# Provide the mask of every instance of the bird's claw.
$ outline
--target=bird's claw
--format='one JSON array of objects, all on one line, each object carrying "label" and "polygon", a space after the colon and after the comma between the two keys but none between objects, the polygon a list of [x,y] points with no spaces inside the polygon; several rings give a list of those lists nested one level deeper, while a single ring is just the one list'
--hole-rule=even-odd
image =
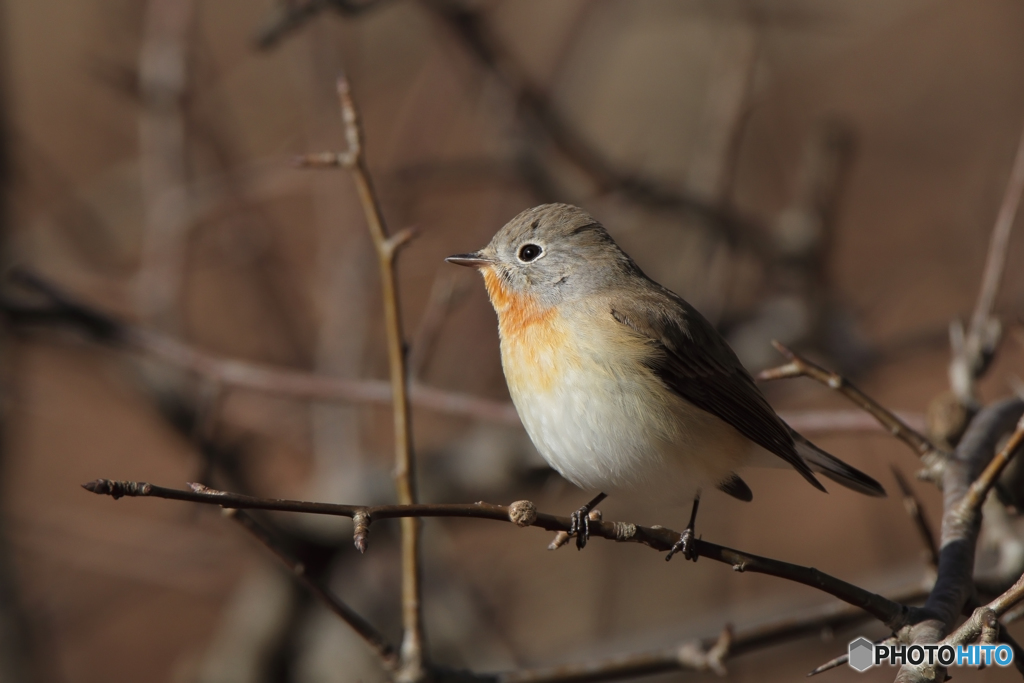
[{"label": "bird's claw", "polygon": [[666,557],[666,561],[670,561],[676,552],[681,552],[686,560],[690,560],[696,562],[699,556],[696,550],[696,541],[693,528],[688,526],[681,534],[679,539],[672,547],[669,551]]},{"label": "bird's claw", "polygon": [[575,536],[577,549],[582,551],[590,537],[589,518],[590,509],[589,505],[585,505],[570,515],[570,527],[568,533],[570,537]]}]

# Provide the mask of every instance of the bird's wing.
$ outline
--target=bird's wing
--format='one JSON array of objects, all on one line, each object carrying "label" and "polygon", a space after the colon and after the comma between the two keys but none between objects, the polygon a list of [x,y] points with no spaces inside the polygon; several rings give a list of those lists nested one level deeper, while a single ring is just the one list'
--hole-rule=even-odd
[{"label": "bird's wing", "polygon": [[630,328],[647,341],[653,351],[645,363],[669,389],[691,403],[728,423],[750,440],[786,461],[816,488],[825,490],[797,452],[790,430],[775,413],[725,340],[699,312],[679,297],[665,289],[643,296],[623,297],[612,306],[611,315],[621,324]]}]

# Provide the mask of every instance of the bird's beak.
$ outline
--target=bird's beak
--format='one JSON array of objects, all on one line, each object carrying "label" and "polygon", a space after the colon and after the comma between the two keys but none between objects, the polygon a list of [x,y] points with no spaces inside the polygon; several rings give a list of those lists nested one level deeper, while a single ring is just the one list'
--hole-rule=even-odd
[{"label": "bird's beak", "polygon": [[492,264],[493,261],[479,252],[472,252],[474,253],[459,254],[447,257],[444,261],[457,265],[476,268],[481,268]]}]

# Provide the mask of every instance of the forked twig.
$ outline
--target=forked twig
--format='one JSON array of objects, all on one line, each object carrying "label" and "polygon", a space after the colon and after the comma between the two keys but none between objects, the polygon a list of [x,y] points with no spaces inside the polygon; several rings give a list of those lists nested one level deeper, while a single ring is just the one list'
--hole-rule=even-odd
[{"label": "forked twig", "polygon": [[[395,267],[395,258],[400,248],[415,235],[409,229],[389,234],[363,153],[363,137],[357,109],[347,80],[342,76],[337,81],[337,90],[347,147],[343,152],[305,156],[299,163],[306,167],[344,167],[350,171],[357,188],[369,230],[377,253],[380,272],[393,405],[393,424],[395,447],[395,478],[398,501],[405,506],[416,503],[416,478],[410,422],[409,381]],[[420,536],[419,519],[409,517],[402,520],[402,596],[403,630],[400,679],[404,681],[420,681],[426,674],[426,654],[424,644],[421,592]]]},{"label": "forked twig", "polygon": [[846,379],[838,374],[827,370],[789,349],[777,341],[772,341],[773,345],[789,362],[784,365],[762,371],[755,378],[759,380],[771,380],[804,376],[813,379],[843,395],[875,418],[889,433],[909,446],[922,458],[940,451],[927,437],[915,430],[893,412],[885,408]]}]

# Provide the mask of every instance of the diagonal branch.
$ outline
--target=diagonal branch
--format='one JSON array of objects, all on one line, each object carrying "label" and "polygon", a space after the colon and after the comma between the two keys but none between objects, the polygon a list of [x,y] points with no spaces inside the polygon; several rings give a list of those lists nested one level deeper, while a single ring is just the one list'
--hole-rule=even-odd
[{"label": "diagonal branch", "polygon": [[[296,558],[285,548],[283,544],[249,514],[241,510],[226,508],[225,513],[262,543],[289,568],[297,580],[355,631],[370,647],[377,655],[387,671],[395,671],[399,662],[394,648],[384,635],[342,601],[322,582],[309,576],[303,563]],[[206,488],[199,485],[192,485],[200,490]]]},{"label": "diagonal branch", "polygon": [[[483,503],[461,504],[428,504],[361,506],[258,498],[213,490],[187,491],[162,487],[143,482],[98,479],[82,486],[91,492],[113,496],[153,497],[217,505],[227,508],[256,509],[333,515],[358,519],[356,544],[365,544],[371,522],[385,519],[435,517],[471,518],[510,522],[522,527],[532,526],[551,531],[569,531],[571,518],[537,512],[532,502],[522,501],[506,506]],[[815,588],[862,609],[895,630],[908,624],[908,607],[815,569],[748,553],[698,539],[696,543],[696,555],[729,565],[736,571],[771,575]],[[624,522],[593,520],[589,523],[591,536],[621,542],[639,543],[660,551],[669,551],[678,540],[680,533],[664,527],[646,527]]]},{"label": "diagonal branch", "polygon": [[768,244],[755,223],[713,198],[703,197],[678,189],[663,181],[621,168],[604,154],[563,115],[542,86],[535,81],[521,62],[490,26],[485,16],[471,3],[451,2],[447,0],[423,0],[423,4],[482,67],[493,73],[502,84],[508,88],[517,106],[518,113],[530,128],[539,131],[566,160],[587,176],[600,192],[617,192],[629,201],[652,210],[670,212],[685,217],[696,217],[722,234],[734,245],[741,244],[761,254],[768,252]]},{"label": "diagonal branch", "polygon": [[843,395],[872,416],[892,435],[905,443],[924,459],[941,452],[929,439],[909,426],[905,421],[881,405],[839,374],[827,370],[789,349],[776,341],[772,341],[773,345],[789,362],[784,365],[762,371],[755,378],[759,380],[771,380],[804,376],[811,378]]},{"label": "diagonal branch", "polygon": [[905,510],[913,522],[923,544],[929,566],[933,568],[937,566],[939,551],[933,532],[924,515],[923,507],[904,476],[896,467],[892,465],[891,470],[901,492]]}]

